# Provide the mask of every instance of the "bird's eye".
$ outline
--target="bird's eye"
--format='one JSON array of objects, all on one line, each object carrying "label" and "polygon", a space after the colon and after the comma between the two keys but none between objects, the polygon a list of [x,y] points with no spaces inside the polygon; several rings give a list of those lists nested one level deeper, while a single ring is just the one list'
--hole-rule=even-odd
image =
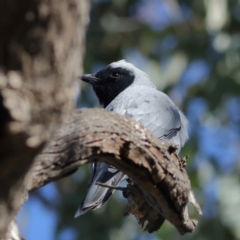
[{"label": "bird's eye", "polygon": [[111,75],[111,77],[115,78],[119,78],[121,74],[118,72],[113,72]]}]

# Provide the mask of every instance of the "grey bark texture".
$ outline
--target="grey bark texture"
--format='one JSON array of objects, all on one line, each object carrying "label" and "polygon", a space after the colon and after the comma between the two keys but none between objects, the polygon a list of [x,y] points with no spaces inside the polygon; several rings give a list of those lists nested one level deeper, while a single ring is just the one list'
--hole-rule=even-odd
[{"label": "grey bark texture", "polygon": [[9,224],[27,197],[27,186],[28,174],[34,158],[40,151],[46,142],[61,123],[72,111],[74,107],[73,97],[74,81],[82,72],[82,59],[84,48],[85,29],[89,19],[89,2],[85,0],[35,0],[26,0],[22,1],[16,0],[6,1],[0,0],[0,107],[0,181],[1,185],[0,198],[0,240],[6,235],[6,239],[16,239],[10,234],[15,227],[14,223]]},{"label": "grey bark texture", "polygon": [[57,131],[42,152],[37,157],[33,166],[29,183],[28,190],[36,189],[47,183],[58,179],[74,171],[83,164],[95,161],[102,161],[110,164],[125,173],[133,180],[134,184],[129,183],[127,188],[124,192],[124,196],[128,199],[128,205],[124,211],[124,215],[134,214],[142,226],[147,221],[146,231],[150,232],[158,230],[165,219],[171,222],[178,230],[182,234],[193,231],[197,225],[197,221],[189,218],[187,204],[191,201],[201,215],[201,210],[193,195],[187,173],[185,169],[185,160],[178,157],[175,150],[178,148],[169,142],[160,141],[139,123],[133,120],[102,109],[86,109],[84,110],[76,110],[74,114]]}]

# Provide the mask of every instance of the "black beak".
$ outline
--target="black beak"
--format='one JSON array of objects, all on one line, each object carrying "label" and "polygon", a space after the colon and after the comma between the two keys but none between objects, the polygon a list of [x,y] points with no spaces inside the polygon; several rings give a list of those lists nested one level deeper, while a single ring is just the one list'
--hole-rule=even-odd
[{"label": "black beak", "polygon": [[93,74],[85,74],[81,76],[80,79],[83,80],[83,81],[93,85],[95,83],[99,81],[98,77],[97,79]]}]

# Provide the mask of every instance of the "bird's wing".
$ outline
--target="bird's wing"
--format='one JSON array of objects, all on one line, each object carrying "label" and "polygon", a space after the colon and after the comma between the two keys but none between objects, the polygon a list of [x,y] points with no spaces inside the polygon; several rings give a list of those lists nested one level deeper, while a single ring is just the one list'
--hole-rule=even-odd
[{"label": "bird's wing", "polygon": [[128,88],[129,92],[120,96],[123,99],[115,99],[118,101],[114,101],[106,108],[122,115],[127,116],[136,120],[142,123],[146,127],[157,137],[162,140],[165,139],[170,140],[175,143],[179,145],[183,145],[178,134],[182,128],[180,112],[170,98],[165,94],[152,88],[141,87]]},{"label": "bird's wing", "polygon": [[95,184],[98,182],[104,183],[108,185],[117,186],[125,179],[125,177],[123,173],[107,164],[99,162],[100,163],[93,163],[91,166],[92,171],[91,172],[91,177],[88,188],[86,197],[85,198],[82,202],[75,215],[75,217],[77,217],[83,214],[87,211],[91,209],[95,209],[101,207],[108,199],[113,193],[114,191],[115,190],[111,189],[97,185]]}]

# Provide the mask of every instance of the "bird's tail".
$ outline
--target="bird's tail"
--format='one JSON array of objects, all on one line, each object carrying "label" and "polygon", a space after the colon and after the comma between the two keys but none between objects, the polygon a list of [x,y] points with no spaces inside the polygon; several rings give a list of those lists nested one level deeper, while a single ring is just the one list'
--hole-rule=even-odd
[{"label": "bird's tail", "polygon": [[125,179],[125,174],[105,163],[93,163],[92,166],[92,174],[88,189],[87,194],[85,198],[82,202],[75,215],[75,217],[77,217],[92,209],[96,209],[101,207],[109,198],[113,193],[115,189],[110,189],[106,187],[102,187],[98,185],[96,185],[96,182],[100,182],[108,185],[117,186]]}]

